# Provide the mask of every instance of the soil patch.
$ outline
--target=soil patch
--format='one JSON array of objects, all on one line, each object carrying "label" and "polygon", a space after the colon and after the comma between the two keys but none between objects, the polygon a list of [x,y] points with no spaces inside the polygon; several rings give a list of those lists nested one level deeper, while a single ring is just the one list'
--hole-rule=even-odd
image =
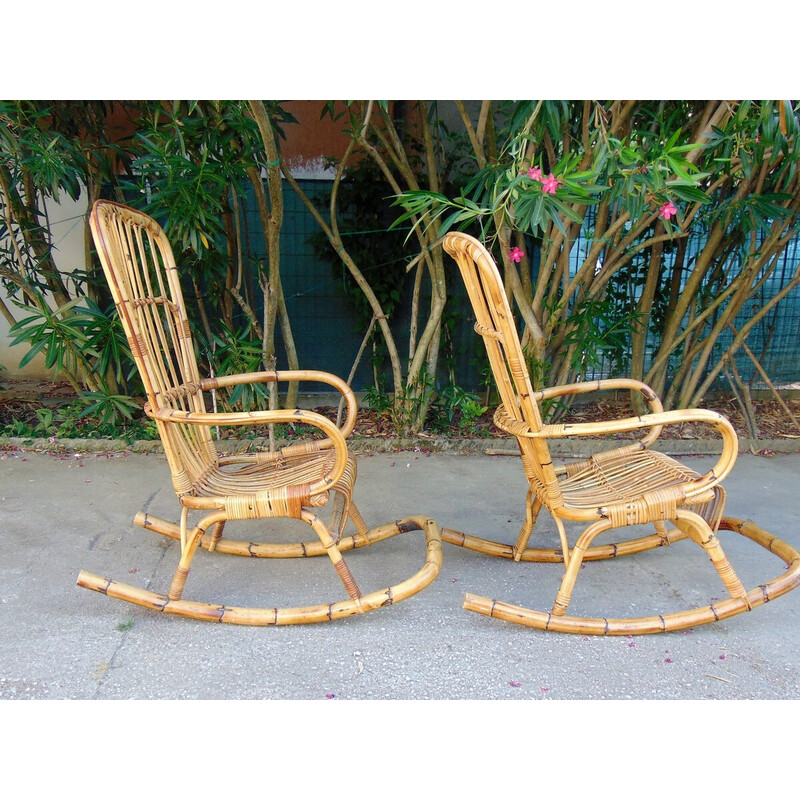
[{"label": "soil patch", "polygon": [[[38,421],[37,410],[44,408],[56,409],[74,402],[76,397],[70,384],[47,382],[19,382],[4,380],[0,392],[0,429],[15,422],[23,422],[34,426]],[[753,400],[759,440],[796,439],[800,437],[800,429],[789,414],[773,396]],[[632,415],[629,397],[625,395],[610,395],[597,400],[574,405],[559,421],[565,423],[598,422],[624,418]],[[457,413],[451,423],[433,426],[418,435],[422,438],[488,439],[504,435],[492,423],[493,408],[478,418],[464,422]],[[354,435],[366,438],[395,438],[397,433],[390,414],[369,408],[360,408]],[[730,419],[740,438],[753,439],[739,404],[734,397],[718,396],[701,406],[722,413]],[[689,422],[664,428],[660,438],[674,440],[717,438],[715,432],[707,425]],[[800,397],[791,397],[783,400],[796,419],[800,421]],[[313,409],[335,421],[337,414],[337,407],[322,406]],[[222,435],[226,438],[236,438],[241,430],[230,429]],[[636,433],[618,435],[614,438],[636,438]],[[265,432],[250,430],[250,434],[260,435]]]}]

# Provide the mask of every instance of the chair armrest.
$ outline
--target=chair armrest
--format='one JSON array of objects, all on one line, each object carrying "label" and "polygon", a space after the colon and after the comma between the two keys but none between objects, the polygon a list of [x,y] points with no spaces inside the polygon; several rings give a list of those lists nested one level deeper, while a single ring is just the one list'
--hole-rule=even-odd
[{"label": "chair armrest", "polygon": [[353,432],[357,417],[357,402],[354,392],[346,382],[337,376],[323,371],[307,370],[289,370],[285,371],[268,371],[236,374],[202,379],[199,384],[200,388],[205,391],[244,384],[257,383],[290,382],[298,382],[303,381],[324,383],[333,387],[344,397],[347,407],[347,416],[341,429],[342,435],[346,438]]},{"label": "chair armrest", "polygon": [[693,488],[686,494],[691,495],[705,490],[719,483],[731,470],[738,454],[738,437],[733,427],[727,418],[717,412],[702,409],[676,410],[605,422],[552,425],[544,425],[539,432],[530,431],[520,434],[528,438],[564,438],[585,435],[589,436],[630,431],[649,427],[679,424],[686,422],[701,422],[715,427],[722,437],[723,448],[717,464],[701,478],[693,482]]},{"label": "chair armrest", "polygon": [[177,410],[163,407],[153,410],[148,403],[144,406],[146,414],[151,418],[163,423],[211,426],[231,426],[262,425],[276,423],[308,424],[319,429],[328,437],[318,443],[319,449],[333,448],[335,452],[334,462],[329,472],[320,480],[311,484],[311,493],[315,494],[327,490],[340,479],[346,467],[348,455],[348,448],[343,434],[334,422],[318,413],[301,409],[245,412],[196,412]]},{"label": "chair armrest", "polygon": [[587,393],[595,391],[602,391],[611,390],[615,391],[624,390],[636,390],[643,394],[648,401],[657,405],[661,406],[658,396],[654,390],[642,382],[634,379],[623,378],[582,382],[552,387],[533,392],[533,396],[538,400],[549,399],[556,396]]},{"label": "chair armrest", "polygon": [[[637,391],[643,395],[653,414],[663,412],[663,406],[658,396],[654,390],[642,382],[634,379],[623,378],[576,383],[546,388],[542,390],[533,392],[533,397],[539,402],[561,396],[583,394],[598,391],[615,391],[626,390]],[[647,435],[640,440],[643,446],[648,447],[658,438],[662,430],[662,426],[654,426]]]}]

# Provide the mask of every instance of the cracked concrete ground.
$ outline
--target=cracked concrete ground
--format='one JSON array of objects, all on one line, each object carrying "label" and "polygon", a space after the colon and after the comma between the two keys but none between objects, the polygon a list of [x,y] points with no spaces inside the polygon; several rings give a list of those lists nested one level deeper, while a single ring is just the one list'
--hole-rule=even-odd
[{"label": "cracked concrete ground", "polygon": [[[717,699],[800,699],[800,590],[731,619],[683,632],[635,637],[589,637],[544,633],[463,611],[460,604],[467,591],[547,611],[562,573],[559,565],[518,563],[489,558],[445,543],[443,568],[437,580],[423,592],[395,606],[329,624],[268,628],[217,625],[159,614],[75,587],[80,569],[165,592],[177,561],[178,543],[132,525],[133,515],[141,508],[174,520],[177,507],[163,456],[152,454],[49,454],[17,451],[0,454],[0,497],[5,525],[5,555],[0,566],[0,617],[4,639],[0,655],[0,699],[480,699],[484,700]],[[370,526],[422,513],[450,528],[513,543],[522,520],[526,484],[517,458],[401,452],[360,457],[356,499]],[[574,596],[575,612],[591,616],[640,616],[706,604],[725,592],[704,556],[694,545],[684,542],[648,553],[585,566]],[[245,605],[290,605],[344,599],[327,559],[278,560],[244,559],[199,551],[185,593],[190,599]],[[800,479],[800,454],[763,458],[743,454],[727,481],[729,515],[753,519],[764,528],[800,548],[800,514],[796,500]],[[345,556],[363,591],[378,589],[416,572],[424,558],[423,534],[409,533]],[[734,534],[723,534],[726,550],[748,588],[773,577],[783,569],[781,562]],[[538,532],[546,539],[555,537],[555,527],[542,516]],[[714,460],[694,455],[691,462],[701,471]]]},{"label": "cracked concrete ground", "polygon": [[[131,524],[138,509],[175,520],[177,507],[162,454],[0,451],[0,504],[5,533],[0,579],[0,700],[76,700],[84,703],[4,703],[1,737],[7,780],[52,793],[89,779],[123,797],[139,795],[148,778],[182,793],[191,784],[202,794],[263,790],[263,771],[255,768],[263,746],[279,789],[286,784],[330,790],[328,770],[308,769],[308,747],[354,756],[368,754],[346,786],[410,791],[419,770],[399,771],[397,765],[432,758],[452,766],[425,779],[465,797],[510,797],[529,792],[529,771],[492,765],[491,752],[546,752],[549,768],[536,786],[595,788],[598,774],[658,797],[673,796],[681,781],[696,794],[704,788],[785,792],[785,771],[762,768],[791,759],[793,739],[783,735],[787,713],[800,698],[800,590],[736,617],[686,631],[628,638],[544,633],[461,610],[465,590],[545,610],[551,605],[562,567],[491,559],[445,543],[442,572],[429,588],[395,606],[331,623],[268,629],[214,624],[158,614],[76,587],[80,569],[165,592],[177,561],[178,543]],[[422,513],[451,528],[513,543],[523,518],[525,483],[517,457],[419,452],[360,455],[356,500],[370,526]],[[574,596],[575,613],[637,616],[707,603],[724,591],[703,552],[689,542],[585,567]],[[200,551],[185,592],[193,599],[254,605],[297,604],[341,598],[341,587],[326,558],[285,561],[245,559]],[[748,518],[800,548],[800,454],[766,458],[742,454],[727,481],[729,515]],[[362,590],[381,588],[414,572],[423,563],[423,534],[411,532],[346,556]],[[734,534],[724,534],[726,550],[748,588],[781,573],[782,563]],[[652,769],[677,760],[682,741],[685,755],[698,741],[715,749],[715,770],[683,770],[655,786]],[[171,769],[146,754],[148,742],[156,753],[189,756],[201,769]],[[277,700],[273,703],[159,703],[107,704],[115,700]],[[221,758],[241,744],[245,770],[216,768]],[[542,515],[536,534],[554,542],[555,527]],[[699,472],[714,464],[709,456],[687,456]],[[740,749],[717,746],[726,741],[747,742],[746,758],[735,758]],[[609,743],[623,766],[624,775],[610,766]],[[204,750],[213,750],[214,768],[205,764]],[[579,750],[581,768],[573,775],[573,754]]]}]

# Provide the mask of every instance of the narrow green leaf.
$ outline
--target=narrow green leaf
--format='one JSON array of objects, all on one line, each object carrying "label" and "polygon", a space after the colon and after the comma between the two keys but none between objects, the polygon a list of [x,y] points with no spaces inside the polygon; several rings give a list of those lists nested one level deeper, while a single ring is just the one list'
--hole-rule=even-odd
[{"label": "narrow green leaf", "polygon": [[42,350],[47,345],[47,340],[40,340],[23,356],[19,363],[19,368],[23,368],[29,364]]}]

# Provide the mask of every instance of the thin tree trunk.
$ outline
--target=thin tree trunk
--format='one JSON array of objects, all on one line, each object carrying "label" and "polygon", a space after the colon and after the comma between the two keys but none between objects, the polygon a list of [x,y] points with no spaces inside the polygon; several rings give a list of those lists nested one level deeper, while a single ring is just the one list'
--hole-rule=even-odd
[{"label": "thin tree trunk", "polygon": [[[660,281],[660,271],[663,248],[663,244],[659,243],[652,249],[644,288],[636,309],[638,313],[637,327],[633,331],[631,339],[631,377],[637,380],[643,381],[647,338],[653,304]],[[634,411],[638,414],[645,413],[646,408],[641,392],[631,392],[631,398]]]},{"label": "thin tree trunk", "polygon": [[286,168],[284,172],[285,179],[320,226],[337,254],[345,265],[364,294],[378,323],[386,345],[391,367],[395,394],[399,395],[402,390],[402,374],[398,350],[386,315],[372,288],[357,265],[344,246],[336,221],[336,201],[338,185],[341,181],[345,166],[354,147],[352,140],[348,145],[345,155],[339,163],[332,190],[330,212],[330,225],[323,217]]},{"label": "thin tree trunk", "polygon": [[[259,202],[259,210],[266,225],[265,234],[267,243],[269,292],[265,298],[264,337],[264,359],[273,365],[267,369],[274,369],[277,360],[275,349],[275,322],[280,320],[289,369],[295,370],[299,367],[297,353],[285,304],[280,274],[280,233],[283,221],[283,192],[281,176],[280,157],[272,126],[262,100],[248,101],[252,115],[258,126],[263,141],[268,162],[267,179],[269,190],[269,207],[264,196]],[[288,384],[286,405],[290,408],[296,407],[299,389],[296,381]]]}]

